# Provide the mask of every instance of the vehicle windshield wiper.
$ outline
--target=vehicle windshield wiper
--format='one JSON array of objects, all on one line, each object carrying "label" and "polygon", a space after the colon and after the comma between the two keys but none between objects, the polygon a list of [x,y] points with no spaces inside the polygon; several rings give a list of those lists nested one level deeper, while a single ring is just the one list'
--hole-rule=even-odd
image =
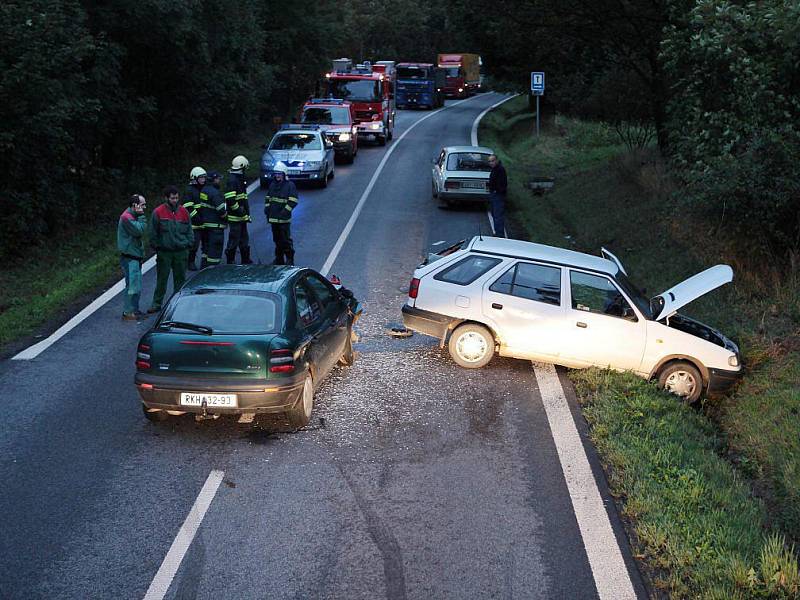
[{"label": "vehicle windshield wiper", "polygon": [[204,334],[211,335],[213,332],[212,328],[207,326],[184,322],[168,320],[159,324],[159,328],[172,328],[174,327],[196,331]]}]

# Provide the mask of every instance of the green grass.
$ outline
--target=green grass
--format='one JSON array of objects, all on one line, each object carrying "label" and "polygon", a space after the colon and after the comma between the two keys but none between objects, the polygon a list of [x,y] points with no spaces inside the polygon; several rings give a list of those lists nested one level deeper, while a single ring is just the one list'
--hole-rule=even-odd
[{"label": "green grass", "polygon": [[163,173],[149,171],[132,175],[126,190],[120,192],[120,199],[109,201],[107,210],[91,226],[81,230],[71,229],[56,237],[45,247],[31,247],[23,258],[6,261],[0,270],[0,289],[4,290],[0,303],[0,353],[7,350],[12,342],[33,334],[51,319],[67,320],[67,309],[77,303],[88,304],[87,296],[121,278],[116,247],[116,227],[118,216],[125,209],[127,195],[139,190],[147,197],[150,211],[160,204],[160,190],[165,185],[175,182],[181,190],[188,179],[188,171],[198,163],[209,171],[216,170],[224,175],[229,168],[231,159],[238,154],[244,154],[252,163],[248,172],[251,177],[258,176],[261,147],[269,138],[270,131],[249,134],[242,143],[219,146],[206,155],[195,159],[187,158],[185,168],[179,171],[167,170]]},{"label": "green grass", "polygon": [[[714,237],[706,225],[677,210],[672,198],[677,189],[654,147],[631,153],[605,125],[558,117],[536,140],[525,97],[519,97],[490,112],[481,124],[480,143],[494,148],[508,169],[510,225],[517,237],[592,253],[605,246],[620,258],[634,281],[652,296],[710,265],[724,262],[733,265],[737,280],[689,305],[684,311],[739,340],[747,370],[743,384],[730,397],[706,403],[701,411],[689,410],[641,381],[611,373],[573,372],[595,438],[616,490],[620,494],[654,581],[673,597],[723,597],[734,588],[741,597],[787,597],[788,592],[769,591],[758,561],[770,530],[795,542],[800,541],[800,340],[800,288],[797,272],[754,263],[732,250],[736,245]],[[674,479],[657,477],[665,455],[679,472],[701,473],[702,487],[676,486]],[[554,190],[537,197],[524,185],[535,176],[555,177]],[[708,549],[689,562],[686,555],[705,538]],[[682,505],[695,506],[703,515],[703,520],[680,513]],[[643,403],[658,416],[642,419],[636,403]],[[704,486],[724,487],[713,494],[694,494]],[[732,559],[722,580],[711,576]],[[739,587],[743,578],[753,582],[753,588]],[[663,455],[653,456],[652,449],[661,449]],[[692,452],[677,452],[682,445]]]}]

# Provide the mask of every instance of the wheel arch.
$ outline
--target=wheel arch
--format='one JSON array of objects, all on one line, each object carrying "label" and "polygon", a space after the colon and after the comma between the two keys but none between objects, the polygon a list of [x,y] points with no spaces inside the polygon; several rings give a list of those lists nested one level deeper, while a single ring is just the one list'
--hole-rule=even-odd
[{"label": "wheel arch", "polygon": [[710,374],[708,369],[700,360],[688,355],[678,354],[674,354],[663,357],[650,372],[647,380],[652,380],[657,378],[662,369],[672,363],[679,362],[688,362],[697,368],[701,375],[702,379],[703,389],[707,389],[710,379]]},{"label": "wheel arch", "polygon": [[483,322],[471,319],[453,319],[448,326],[440,342],[440,347],[444,348],[448,343],[450,338],[455,330],[462,325],[468,324],[472,324],[484,327],[490,332],[493,338],[496,352],[499,345],[499,339],[497,334],[493,327]]}]

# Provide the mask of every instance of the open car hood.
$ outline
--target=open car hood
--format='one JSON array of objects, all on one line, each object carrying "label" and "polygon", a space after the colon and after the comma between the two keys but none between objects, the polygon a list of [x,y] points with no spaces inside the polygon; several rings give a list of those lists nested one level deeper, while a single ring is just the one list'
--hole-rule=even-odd
[{"label": "open car hood", "polygon": [[[659,311],[657,315],[654,314],[654,319],[659,320],[669,316],[699,297],[733,280],[733,269],[727,265],[716,265],[685,280],[654,298],[654,309]],[[660,304],[661,310],[657,309]]]}]

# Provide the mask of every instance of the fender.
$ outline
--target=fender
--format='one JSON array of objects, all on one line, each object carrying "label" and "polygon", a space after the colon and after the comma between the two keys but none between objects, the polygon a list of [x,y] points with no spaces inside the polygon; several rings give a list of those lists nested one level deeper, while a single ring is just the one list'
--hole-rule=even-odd
[{"label": "fender", "polygon": [[658,373],[666,363],[677,361],[685,361],[694,365],[700,372],[703,379],[703,383],[704,387],[707,387],[710,380],[710,374],[707,367],[702,362],[691,356],[680,354],[672,354],[661,358],[648,375],[648,379],[652,379],[656,377]]}]

